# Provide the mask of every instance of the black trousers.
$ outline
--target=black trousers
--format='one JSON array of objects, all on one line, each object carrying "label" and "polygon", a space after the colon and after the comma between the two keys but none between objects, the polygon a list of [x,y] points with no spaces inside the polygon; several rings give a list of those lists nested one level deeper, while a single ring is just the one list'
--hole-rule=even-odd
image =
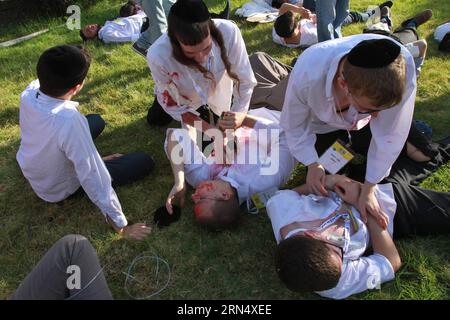
[{"label": "black trousers", "polygon": [[[392,168],[391,173],[383,182],[390,182],[393,186],[395,200],[397,204],[397,208],[394,220],[394,238],[399,238],[411,235],[432,235],[450,233],[450,193],[425,189],[415,185],[431,174],[431,173],[436,168],[439,161],[432,161],[432,163],[419,163],[407,158],[399,157]],[[446,147],[447,152],[450,151],[450,141],[448,141]]]},{"label": "black trousers", "polygon": [[365,29],[362,33],[372,33],[384,35],[390,37],[404,45],[419,40],[420,38],[417,32],[417,30],[415,26],[409,26],[405,27],[401,26],[398,28],[393,32],[389,32],[382,30],[369,30]]},{"label": "black trousers", "polygon": [[[149,108],[147,116],[147,121],[150,126],[164,126],[169,124],[173,120],[171,116],[166,113],[155,97],[154,101],[151,107]],[[216,125],[219,118],[219,116],[215,114],[206,106],[200,106],[196,111],[200,113],[200,118],[213,125]],[[204,150],[208,145],[212,143],[212,140],[208,137],[202,133],[202,150]],[[213,123],[210,122],[212,117]]]},{"label": "black trousers", "polygon": [[169,124],[173,119],[168,113],[166,113],[160,104],[155,95],[154,101],[151,107],[149,108],[147,116],[147,123],[151,126],[165,126]]},{"label": "black trousers", "polygon": [[[142,152],[128,153],[120,157],[104,161],[105,164],[113,180],[113,186],[118,186],[134,182],[145,177],[151,172],[154,167],[154,161],[152,157]],[[86,115],[93,140],[94,139],[99,136],[105,127],[105,121],[97,114]]]}]

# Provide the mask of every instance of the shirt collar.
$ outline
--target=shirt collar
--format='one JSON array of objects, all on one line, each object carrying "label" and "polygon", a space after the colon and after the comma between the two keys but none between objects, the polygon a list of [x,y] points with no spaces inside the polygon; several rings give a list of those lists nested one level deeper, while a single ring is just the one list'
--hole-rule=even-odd
[{"label": "shirt collar", "polygon": [[51,108],[53,108],[56,106],[63,104],[65,108],[74,109],[76,110],[78,108],[79,104],[78,102],[70,100],[65,100],[56,98],[49,96],[44,93],[39,89],[38,89],[35,96],[38,101]]}]

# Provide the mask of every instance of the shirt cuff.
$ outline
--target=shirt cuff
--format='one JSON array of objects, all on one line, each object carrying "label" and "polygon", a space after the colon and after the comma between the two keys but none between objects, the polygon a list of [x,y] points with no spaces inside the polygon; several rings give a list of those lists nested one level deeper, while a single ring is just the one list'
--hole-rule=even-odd
[{"label": "shirt cuff", "polygon": [[[109,214],[107,213],[108,216],[114,223],[118,228],[123,228],[128,225],[128,222],[124,214],[122,213],[115,213]],[[106,218],[106,213],[105,216]]]},{"label": "shirt cuff", "polygon": [[379,278],[375,277],[371,277],[368,279],[372,279],[373,283],[368,283],[368,289],[373,289],[380,285],[382,283],[393,280],[395,277],[395,272],[392,265],[388,259],[383,255],[379,253],[374,253],[371,257],[375,260],[377,260],[379,264],[380,268],[380,271]]},{"label": "shirt cuff", "polygon": [[314,146],[312,147],[302,147],[294,153],[293,153],[296,159],[300,162],[306,166],[308,166],[313,163],[318,162],[319,158]]},{"label": "shirt cuff", "polygon": [[366,175],[365,180],[370,183],[375,184],[379,183],[380,182],[386,177],[390,174],[390,172],[391,168],[390,167],[386,173],[381,175],[377,172],[372,172],[366,168]]}]

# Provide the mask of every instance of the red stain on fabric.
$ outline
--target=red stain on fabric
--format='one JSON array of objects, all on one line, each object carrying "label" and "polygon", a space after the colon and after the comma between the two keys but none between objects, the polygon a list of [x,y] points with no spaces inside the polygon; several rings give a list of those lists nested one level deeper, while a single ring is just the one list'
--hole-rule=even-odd
[{"label": "red stain on fabric", "polygon": [[163,95],[163,103],[168,107],[172,107],[177,105],[176,103],[171,96],[167,90],[165,90],[162,95]]}]

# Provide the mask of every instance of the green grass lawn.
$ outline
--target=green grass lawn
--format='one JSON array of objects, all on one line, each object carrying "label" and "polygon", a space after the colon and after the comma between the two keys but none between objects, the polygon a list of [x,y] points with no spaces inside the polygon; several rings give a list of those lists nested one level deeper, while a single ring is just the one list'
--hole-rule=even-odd
[{"label": "green grass lawn", "polygon": [[[154,298],[159,299],[313,299],[319,297],[313,294],[301,295],[290,292],[278,280],[273,264],[275,242],[269,219],[265,214],[245,215],[236,229],[217,233],[207,231],[194,224],[191,204],[186,207],[179,222],[166,229],[153,228],[153,232],[146,240],[139,242],[120,239],[103,220],[99,210],[85,197],[80,197],[57,204],[47,204],[36,196],[22,175],[15,158],[20,143],[19,116],[19,94],[35,77],[35,66],[39,56],[47,48],[62,44],[80,44],[78,32],[59,27],[33,39],[9,48],[0,48],[0,298],[5,299],[10,295],[53,243],[65,234],[78,233],[89,238],[97,250],[115,299],[128,299],[124,289],[125,273],[133,258],[144,252],[156,254],[168,262],[171,269],[171,279],[168,288]],[[156,161],[156,170],[143,181],[116,190],[126,216],[131,220],[152,222],[152,212],[164,202],[173,182],[170,167],[162,148],[166,129],[148,128],[145,120],[146,112],[153,99],[153,83],[145,60],[131,51],[130,44],[118,45],[105,45],[100,42],[92,42],[87,44],[94,58],[85,87],[75,100],[80,102],[82,113],[100,113],[108,124],[104,132],[95,142],[101,155],[117,152],[124,153],[139,150],[152,154]],[[450,18],[450,2],[441,0],[396,0],[392,9],[395,26],[399,25],[402,20],[426,8],[433,8],[434,16],[429,22],[421,26],[419,32],[429,43],[428,56],[418,82],[415,119],[422,119],[432,125],[435,139],[442,138],[450,133],[450,57],[438,51],[433,35],[436,26]],[[397,242],[404,265],[394,281],[382,285],[382,289],[356,295],[351,299],[448,299],[450,295],[450,235],[437,237],[417,238]],[[271,25],[255,25],[233,17],[241,28],[248,52],[265,51],[288,64],[300,51],[276,46],[271,39]],[[53,18],[15,24],[0,30],[0,41],[4,41],[36,31],[64,23],[64,19]],[[82,23],[100,23],[115,16],[122,0],[104,0],[82,13]],[[134,291],[135,295],[145,295],[157,290],[148,276],[154,272],[154,262],[149,260],[139,266],[138,275],[145,283]],[[434,174],[422,184],[428,187],[443,191],[450,191],[450,164]],[[362,23],[343,28],[346,35],[360,33],[364,27]],[[351,1],[351,8],[363,10],[374,1]],[[209,0],[210,9],[217,12],[222,8],[222,0]],[[293,181],[301,183],[304,171],[299,167]],[[233,0],[233,11],[245,2]]]}]

